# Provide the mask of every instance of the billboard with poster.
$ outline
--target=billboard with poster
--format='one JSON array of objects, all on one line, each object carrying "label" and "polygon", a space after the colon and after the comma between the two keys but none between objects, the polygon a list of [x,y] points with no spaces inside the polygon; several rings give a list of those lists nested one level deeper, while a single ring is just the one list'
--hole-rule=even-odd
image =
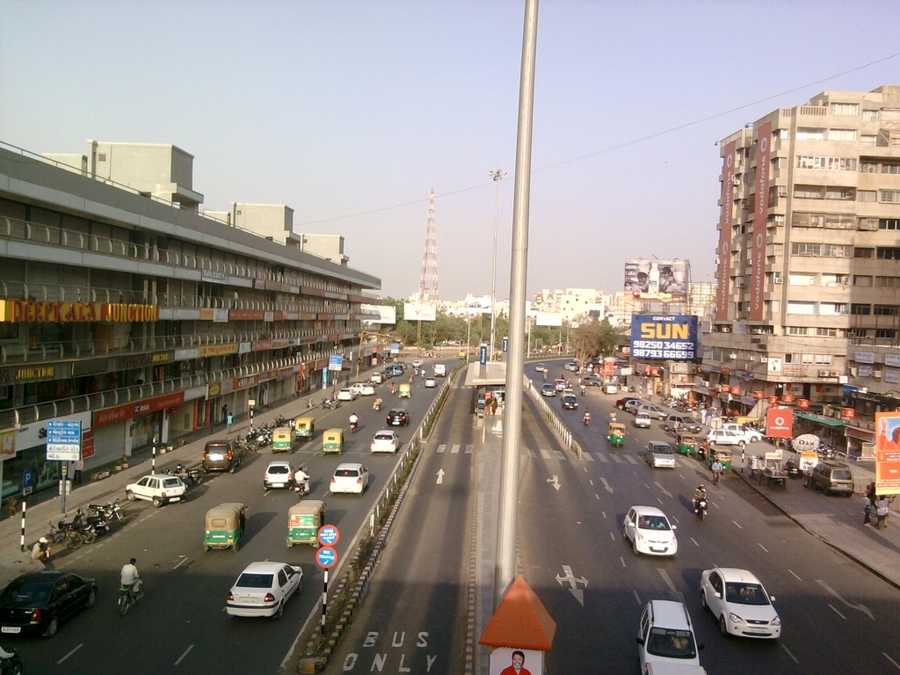
[{"label": "billboard with poster", "polygon": [[792,438],[793,432],[794,413],[793,408],[787,407],[772,407],[767,410],[766,425],[766,437],[788,439]]},{"label": "billboard with poster", "polygon": [[373,305],[363,304],[360,311],[366,314],[377,314],[379,319],[368,319],[363,322],[370,324],[391,325],[396,325],[396,307],[392,305]]},{"label": "billboard with poster", "polygon": [[632,358],[687,361],[696,358],[698,351],[698,317],[691,315],[633,315],[631,331],[631,354]]},{"label": "billboard with poster", "polygon": [[875,414],[875,425],[876,429],[875,444],[876,471],[875,482],[877,495],[893,495],[900,494],[900,410],[892,412],[879,412]]},{"label": "billboard with poster", "polygon": [[680,259],[631,258],[625,260],[625,268],[624,285],[625,291],[644,299],[685,299],[688,294],[690,279],[690,264],[688,260]]},{"label": "billboard with poster", "polygon": [[404,319],[407,321],[419,321],[432,322],[436,320],[436,309],[435,305],[412,303],[404,303]]},{"label": "billboard with poster", "polygon": [[544,671],[543,667],[544,655],[541,651],[525,649],[501,647],[493,650],[490,657],[490,675],[543,675]]},{"label": "billboard with poster", "polygon": [[536,312],[536,325],[550,327],[562,327],[562,315],[558,313],[540,312]]}]

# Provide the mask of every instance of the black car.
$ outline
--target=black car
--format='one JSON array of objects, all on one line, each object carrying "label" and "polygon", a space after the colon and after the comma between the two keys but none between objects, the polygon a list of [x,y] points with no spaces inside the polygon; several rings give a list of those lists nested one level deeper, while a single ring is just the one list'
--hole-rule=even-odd
[{"label": "black car", "polygon": [[402,409],[391,409],[386,416],[386,424],[389,426],[407,426],[409,423],[409,415],[407,411]]},{"label": "black car", "polygon": [[569,410],[574,410],[578,408],[578,403],[577,398],[573,395],[567,394],[562,397],[562,408]]},{"label": "black car", "polygon": [[55,635],[61,622],[67,620],[83,609],[92,607],[96,604],[97,590],[95,580],[60,571],[47,570],[39,572],[24,574],[9,583],[0,595],[0,631],[5,635],[31,633],[39,633],[47,637]]}]

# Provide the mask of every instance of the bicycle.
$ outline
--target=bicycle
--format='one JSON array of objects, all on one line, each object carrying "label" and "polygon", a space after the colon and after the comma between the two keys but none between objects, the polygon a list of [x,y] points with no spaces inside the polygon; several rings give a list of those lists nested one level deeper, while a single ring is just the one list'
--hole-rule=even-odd
[{"label": "bicycle", "polygon": [[120,616],[125,616],[128,612],[140,599],[143,595],[142,584],[141,584],[137,593],[133,593],[133,589],[127,586],[121,586],[117,595],[116,603]]}]

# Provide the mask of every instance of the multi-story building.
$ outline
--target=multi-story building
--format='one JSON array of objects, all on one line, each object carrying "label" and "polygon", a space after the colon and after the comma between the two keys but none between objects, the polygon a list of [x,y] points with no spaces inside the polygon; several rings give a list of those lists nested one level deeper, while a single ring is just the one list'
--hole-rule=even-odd
[{"label": "multi-story building", "polygon": [[[703,382],[695,388],[698,393],[739,411],[764,410],[769,401],[799,402],[798,417],[823,434],[844,437],[848,418],[846,388],[856,376],[848,367],[854,345],[860,341],[883,346],[897,346],[900,294],[900,86],[890,85],[868,91],[825,91],[802,105],[774,110],[719,142],[723,162],[720,198],[717,307],[710,335],[704,335]],[[872,437],[861,429],[845,433],[862,442]]]},{"label": "multi-story building", "polygon": [[535,311],[561,315],[563,321],[568,324],[577,324],[590,318],[592,312],[599,314],[605,313],[605,309],[602,303],[602,292],[596,289],[587,289],[568,288],[564,289],[543,289],[536,294],[532,304]]},{"label": "multi-story building", "polygon": [[[24,474],[33,475],[35,490],[55,484],[60,462],[45,460],[47,422],[62,419],[82,422],[83,460],[71,468],[87,473],[123,460],[157,438],[163,445],[246,412],[252,399],[259,408],[327,384],[329,355],[362,358],[373,345],[360,346],[362,289],[378,288],[381,282],[371,275],[276,242],[244,228],[206,217],[197,210],[203,196],[192,189],[192,157],[173,146],[138,146],[92,143],[89,157],[66,156],[66,166],[9,146],[0,147],[0,478],[3,497],[20,491]],[[115,172],[97,172],[94,165],[115,161]]]}]

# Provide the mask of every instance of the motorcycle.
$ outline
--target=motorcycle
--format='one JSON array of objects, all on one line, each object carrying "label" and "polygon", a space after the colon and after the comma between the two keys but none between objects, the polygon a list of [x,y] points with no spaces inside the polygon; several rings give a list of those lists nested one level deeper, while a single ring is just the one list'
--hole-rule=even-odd
[{"label": "motorcycle", "polygon": [[121,585],[116,598],[116,603],[120,616],[124,616],[143,596],[143,589],[142,582],[138,582],[142,584],[138,593],[133,593],[131,588]]},{"label": "motorcycle", "polygon": [[380,398],[376,398],[373,402],[372,408],[376,411],[380,411],[382,407],[383,403],[381,399]]},{"label": "motorcycle", "polygon": [[359,423],[357,422],[351,422],[350,425],[350,429],[351,433],[355,433],[358,431],[359,427]]},{"label": "motorcycle", "polygon": [[2,649],[8,655],[0,657],[0,675],[24,675],[24,664],[22,659],[14,649]]},{"label": "motorcycle", "polygon": [[339,402],[335,399],[325,399],[322,403],[322,409],[337,409],[339,406]]},{"label": "motorcycle", "polygon": [[591,420],[591,416],[589,414],[585,414],[582,419],[583,419],[583,424],[586,426],[590,425]]},{"label": "motorcycle", "polygon": [[[311,489],[309,475],[298,481],[295,478],[295,484],[293,490],[297,493],[299,498],[302,498],[310,494]],[[306,472],[305,467],[301,467],[301,471]]]},{"label": "motorcycle", "polygon": [[699,499],[694,499],[694,511],[697,516],[701,521],[704,520],[707,513],[708,506],[706,498],[701,498]]}]

